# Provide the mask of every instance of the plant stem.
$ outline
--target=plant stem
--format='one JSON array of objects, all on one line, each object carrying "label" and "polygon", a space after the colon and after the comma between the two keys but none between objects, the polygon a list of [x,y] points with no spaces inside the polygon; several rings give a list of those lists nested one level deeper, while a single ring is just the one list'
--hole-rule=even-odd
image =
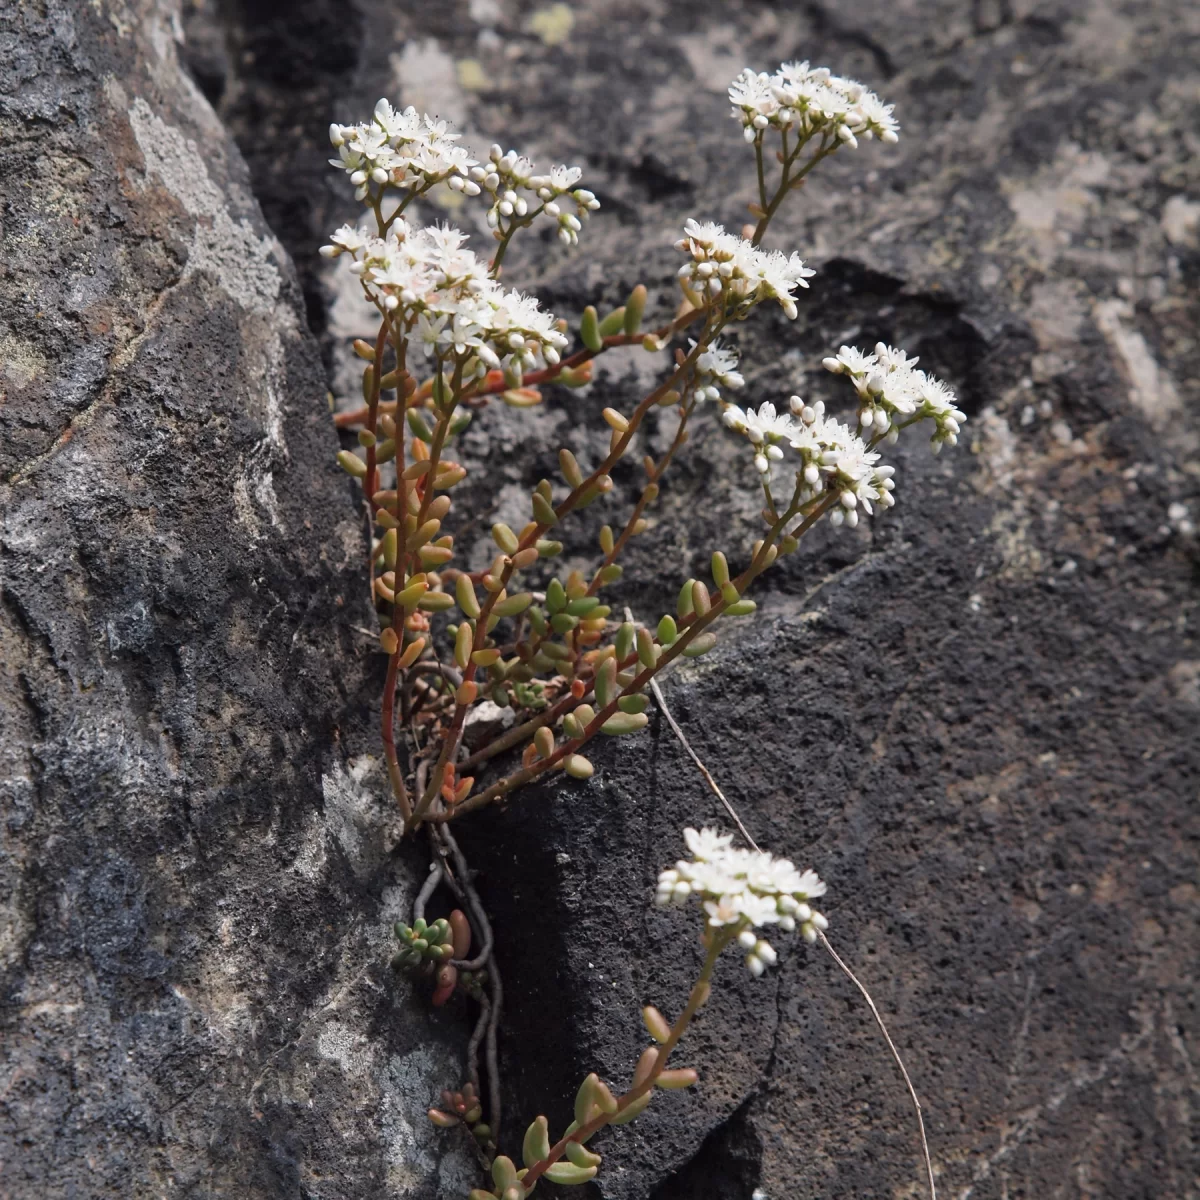
[{"label": "plant stem", "polygon": [[583,1142],[615,1117],[653,1090],[655,1082],[665,1069],[669,1056],[682,1038],[692,1020],[708,998],[711,988],[711,979],[717,959],[734,935],[735,927],[719,927],[706,931],[707,951],[701,972],[691,990],[686,1007],[672,1027],[668,1039],[659,1048],[654,1066],[647,1078],[617,1099],[617,1110],[611,1114],[601,1113],[555,1144],[546,1157],[529,1168],[521,1181],[526,1191],[556,1162],[561,1158],[570,1142]]},{"label": "plant stem", "polygon": [[[727,606],[723,597],[718,597],[709,612],[694,620],[653,666],[644,668],[621,693],[597,713],[579,737],[562,742],[552,754],[516,771],[485,790],[466,799],[449,811],[429,815],[424,819],[441,822],[455,820],[466,813],[485,806],[560,764],[565,757],[576,752],[593,737],[617,710],[619,699],[639,692],[686,649],[704,629],[718,618]],[[750,585],[770,564],[770,553],[787,524],[802,510],[795,496],[793,502],[771,529],[751,563],[734,583],[739,595],[744,594]],[[832,493],[817,504],[792,534],[800,538],[837,501],[837,493]]]},{"label": "plant stem", "polygon": [[764,133],[760,131],[756,134],[755,143],[755,150],[759,208],[765,212],[767,205],[767,201],[763,154],[764,144]]},{"label": "plant stem", "polygon": [[594,595],[602,585],[600,576],[602,571],[615,562],[632,536],[634,527],[650,502],[649,487],[658,483],[669,466],[675,453],[686,442],[686,430],[688,419],[694,409],[694,402],[689,405],[684,404],[679,425],[671,445],[653,469],[624,528],[593,577],[586,594]]},{"label": "plant stem", "polygon": [[[685,377],[706,346],[702,340],[678,365],[672,376],[642,400],[629,419],[627,428],[604,461],[555,508],[556,520],[570,512],[594,484],[607,474],[624,453],[646,414]],[[406,831],[424,819],[435,820],[446,819],[445,814],[432,814],[430,809],[449,765],[457,752],[468,705],[457,701],[450,728],[444,736],[442,751],[429,783],[406,824]],[[477,618],[472,653],[482,648],[487,635],[488,619],[500,595],[511,579],[515,567],[509,558],[495,591],[491,591]],[[520,540],[520,549],[532,546],[551,526],[537,522]],[[464,672],[464,684],[473,681],[477,665],[469,660]],[[465,810],[470,801],[465,801],[453,811]],[[718,332],[723,322],[718,322],[714,334]]]},{"label": "plant stem", "polygon": [[[412,807],[396,750],[394,708],[399,679],[399,660],[404,650],[403,639],[405,615],[402,605],[393,604],[391,626],[396,635],[397,645],[389,660],[380,712],[382,741],[390,784],[404,821],[411,817]],[[403,590],[407,559],[407,551],[401,535],[404,529],[403,515],[406,505],[404,498],[403,475],[406,459],[404,421],[402,414],[396,428],[396,497],[392,515],[397,524],[397,557],[395,570],[396,592]],[[397,359],[397,410],[405,404],[405,386],[407,341],[397,331],[393,340]]]},{"label": "plant stem", "polygon": [[[534,387],[553,382],[566,369],[573,369],[597,357],[608,350],[629,345],[641,345],[646,333],[617,334],[606,337],[600,350],[595,351],[585,348],[551,366],[526,374],[523,378],[523,386]],[[487,397],[509,390],[508,383],[501,379],[466,388],[461,399],[463,403],[470,404],[485,401]],[[652,336],[665,341],[691,324],[708,310],[691,308],[687,313],[650,332]],[[339,428],[354,427],[367,419],[368,410],[365,406],[358,409],[341,412],[334,415],[334,424]],[[397,412],[397,407],[385,402],[379,405],[379,412]]]},{"label": "plant stem", "polygon": [[[382,374],[382,363],[391,322],[385,316],[381,323],[376,340],[372,365],[371,390],[368,398],[366,430],[375,438]],[[375,442],[373,440],[367,449],[367,470],[364,479],[364,489],[373,518],[376,510],[372,495],[378,490],[378,477]],[[373,560],[374,552],[369,544],[368,550]]]},{"label": "plant stem", "polygon": [[830,147],[827,135],[823,135],[821,145],[804,166],[794,176],[790,175],[790,171],[806,141],[800,141],[790,155],[784,157],[779,185],[763,216],[759,220],[751,240],[753,245],[759,245],[773,216],[790,190],[796,187],[803,179],[823,158],[836,149],[836,142]]}]

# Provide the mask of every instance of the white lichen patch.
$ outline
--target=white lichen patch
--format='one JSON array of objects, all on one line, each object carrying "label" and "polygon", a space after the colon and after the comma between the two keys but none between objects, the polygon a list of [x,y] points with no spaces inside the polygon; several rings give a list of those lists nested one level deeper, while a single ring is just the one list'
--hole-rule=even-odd
[{"label": "white lichen patch", "polygon": [[1131,402],[1144,413],[1155,427],[1161,429],[1173,424],[1181,413],[1182,405],[1174,383],[1169,374],[1158,364],[1143,335],[1129,324],[1134,316],[1132,305],[1121,299],[1109,299],[1096,304],[1092,313],[1097,325],[1106,337],[1128,385],[1128,395]]},{"label": "white lichen patch", "polygon": [[292,871],[311,881],[317,880],[323,872],[327,861],[326,844],[326,831],[324,822],[319,814],[311,813],[306,823],[300,846],[290,866]]},{"label": "white lichen patch", "polygon": [[325,806],[325,824],[328,835],[338,845],[358,877],[365,878],[372,874],[387,855],[387,825],[382,821],[379,801],[366,782],[374,773],[375,762],[366,755],[350,762],[348,771],[340,762],[321,779]]},{"label": "white lichen patch", "polygon": [[261,535],[261,528],[251,500],[249,482],[245,474],[239,474],[234,480],[231,493],[235,517],[244,530],[257,540]]},{"label": "white lichen patch", "polygon": [[372,1044],[363,1034],[356,1032],[348,1026],[335,1020],[329,1020],[323,1026],[316,1040],[317,1052],[321,1057],[336,1062],[345,1073],[357,1079],[371,1076],[374,1056]]},{"label": "white lichen patch", "polygon": [[394,91],[401,96],[404,105],[411,105],[420,111],[461,125],[466,119],[469,101],[460,85],[457,65],[453,57],[442,48],[435,38],[408,41],[401,52],[390,55]]},{"label": "white lichen patch", "polygon": [[273,483],[273,472],[265,471],[259,477],[255,486],[255,497],[266,512],[273,526],[282,532],[287,532],[280,512],[278,502]]},{"label": "white lichen patch", "polygon": [[385,1141],[385,1153],[388,1164],[387,1183],[389,1196],[403,1197],[417,1191],[433,1174],[438,1176],[443,1196],[463,1195],[478,1182],[478,1170],[462,1146],[451,1149],[433,1135],[426,1113],[430,1103],[447,1081],[460,1079],[464,1068],[458,1059],[436,1043],[426,1043],[404,1055],[392,1055],[382,1078],[381,1133]]},{"label": "white lichen patch", "polygon": [[11,332],[0,334],[0,374],[7,383],[18,388],[23,388],[45,373],[49,365],[48,361],[35,344],[17,338]]},{"label": "white lichen patch", "polygon": [[200,149],[195,142],[157,116],[143,98],[136,97],[129,109],[129,122],[144,158],[147,182],[155,178],[197,220],[183,278],[202,272],[213,276],[229,296],[249,311],[265,314],[274,310],[282,280],[274,260],[281,257],[281,250],[273,238],[259,236],[248,221],[234,221],[227,211],[224,195],[208,174]]}]

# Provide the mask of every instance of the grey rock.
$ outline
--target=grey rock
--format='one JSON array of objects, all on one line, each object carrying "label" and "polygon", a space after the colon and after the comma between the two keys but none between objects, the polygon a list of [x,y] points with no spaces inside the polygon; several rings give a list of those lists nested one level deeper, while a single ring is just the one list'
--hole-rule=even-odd
[{"label": "grey rock", "polygon": [[[958,388],[973,418],[962,447],[934,461],[920,445],[899,446],[901,505],[866,530],[837,538],[822,530],[761,588],[761,614],[665,686],[678,716],[763,843],[813,865],[829,879],[833,940],[875,992],[925,1102],[941,1189],[955,1197],[1195,1195],[1196,787],[1200,755],[1195,737],[1197,438],[1197,23],[1187,4],[917,4],[905,0],[843,8],[757,4],[571,5],[569,37],[550,46],[530,10],[487,4],[406,11],[365,3],[339,33],[359,38],[356,61],[279,80],[277,70],[242,69],[222,111],[246,149],[265,211],[287,219],[298,263],[333,224],[353,214],[304,140],[285,159],[254,150],[257,129],[353,119],[383,93],[459,120],[478,147],[497,140],[554,161],[582,161],[604,205],[575,254],[533,239],[505,270],[566,316],[646,280],[661,312],[670,304],[674,233],[689,214],[740,224],[752,187],[722,89],[740,67],[806,57],[862,79],[895,102],[904,131],[898,148],[866,147],[817,175],[770,235],[820,269],[796,324],[762,315],[740,332],[751,403],[791,393],[836,399],[819,358],[844,341],[901,343]],[[655,871],[681,853],[680,826],[722,816],[665,727],[656,721],[647,737],[589,750],[599,769],[590,783],[533,790],[461,827],[495,917],[508,986],[504,1066],[513,1141],[539,1110],[561,1128],[577,1081],[593,1067],[622,1084],[642,1043],[636,1012],[647,999],[676,1010],[699,959],[687,920],[646,910]],[[596,1195],[639,1196],[921,1195],[914,1128],[898,1078],[856,994],[825,958],[789,944],[778,972],[755,984],[731,956],[715,1001],[683,1048],[705,1077],[696,1093],[667,1095],[635,1126],[597,1140],[606,1157]],[[719,429],[700,426],[630,560],[620,596],[646,619],[670,607],[676,587],[720,544],[736,558],[754,535],[758,503]],[[467,434],[479,526],[515,515],[563,442],[588,461],[602,453],[601,406],[630,407],[649,376],[646,355],[611,356],[589,393],[553,393],[534,415],[487,410]],[[307,288],[339,395],[354,401],[338,285],[307,256]],[[566,527],[567,562],[593,554],[596,519]],[[278,28],[243,8],[234,41],[261,46]],[[635,493],[635,470],[618,477],[616,518]]]},{"label": "grey rock", "polygon": [[379,686],[365,624],[365,542],[349,485],[334,466],[324,374],[288,257],[263,220],[237,148],[175,59],[180,16],[170,3],[10,6],[0,20],[0,189],[3,215],[0,284],[0,831],[0,1157],[4,1197],[433,1196],[465,1188],[469,1161],[429,1145],[424,1109],[462,1063],[456,1019],[430,1020],[388,970],[389,922],[406,911],[423,863],[393,856],[394,818],[380,791],[364,706]]},{"label": "grey rock", "polygon": [[[552,161],[582,161],[604,205],[576,253],[532,238],[505,270],[565,316],[646,280],[658,312],[670,306],[676,230],[690,214],[739,224],[752,189],[722,88],[740,67],[806,57],[862,79],[898,104],[902,143],[842,157],[813,179],[770,236],[820,269],[796,324],[763,314],[741,331],[750,400],[839,394],[819,359],[842,341],[901,343],[957,386],[973,419],[957,453],[898,446],[900,507],[853,535],[819,531],[760,590],[761,611],[664,684],[669,704],[760,840],[828,878],[831,936],[879,1001],[925,1105],[941,1193],[974,1200],[1040,1195],[1196,1197],[1197,839],[1198,317],[1198,25],[1183,3],[957,3],[573,5],[566,39],[516,5],[253,4],[186,11],[193,68],[247,157],[253,194],[291,257],[338,403],[354,402],[347,335],[367,331],[314,249],[354,208],[324,164],[326,123],[357,118],[383,93],[460,121],[477,147],[498,139]],[[6,525],[4,710],[15,712],[10,879],[16,1079],[5,1100],[6,1162],[21,1161],[33,1196],[92,1156],[84,1192],[157,1158],[198,1194],[391,1196],[461,1153],[461,1140],[415,1124],[452,1065],[424,1047],[461,1043],[461,1012],[427,1023],[420,1000],[386,980],[386,923],[410,893],[416,857],[394,865],[369,723],[360,542],[352,492],[330,476],[320,377],[299,322],[279,333],[278,307],[298,312],[290,267],[274,250],[215,128],[204,142],[206,171],[224,198],[140,204],[113,186],[110,201],[133,231],[96,233],[90,263],[119,239],[121,277],[104,285],[132,329],[99,354],[78,321],[91,293],[69,271],[27,276],[52,296],[53,339],[26,313],[5,367],[36,389],[43,359],[55,367],[14,428],[9,503],[56,502],[83,434],[38,462],[100,388],[116,388],[83,430],[98,440],[117,398],[126,421],[100,461],[149,460],[162,424],[193,446],[224,413],[232,433],[189,473],[90,469],[42,540]],[[681,853],[680,827],[723,816],[658,718],[645,736],[593,748],[594,780],[533,789],[461,826],[494,919],[508,999],[502,1046],[509,1148],[538,1111],[562,1128],[578,1081],[591,1068],[622,1085],[640,1048],[639,1005],[677,1011],[697,962],[694,922],[648,908],[654,873]],[[636,1125],[596,1140],[606,1159],[594,1196],[921,1195],[914,1129],[899,1080],[857,995],[824,957],[780,937],[781,967],[755,982],[733,956],[681,1053],[703,1071],[699,1089],[662,1096]],[[720,544],[736,560],[757,531],[747,466],[713,424],[699,427],[631,557],[619,597],[649,619]],[[603,451],[602,406],[630,407],[650,376],[648,355],[612,355],[589,391],[555,392],[530,414],[490,406],[464,438],[479,526],[514,517],[564,441],[586,461]],[[212,353],[179,385],[181,331],[210,328],[216,342],[279,336],[289,381],[285,463],[268,459],[286,540],[253,487],[245,495],[263,541],[248,542],[227,489],[268,428],[252,351]],[[33,159],[61,94],[96,95],[100,67],[31,70],[4,110],[14,169],[65,176],[77,157]],[[255,999],[237,1035],[136,1039],[196,984]],[[223,570],[153,572],[136,518],[190,549],[219,544]],[[151,116],[200,139],[206,127],[177,74],[146,98]],[[631,468],[608,505],[563,530],[568,563],[593,555],[598,521],[622,514],[638,482]],[[289,878],[309,821],[322,829],[326,874],[309,890]],[[181,954],[171,929],[218,930],[225,894],[242,896],[231,950],[210,937]],[[47,1065],[78,1019],[82,1084]],[[215,677],[237,698],[238,746],[213,699]],[[45,1009],[37,987],[70,984],[70,1014]],[[111,735],[129,727],[168,764],[141,782],[155,756]],[[126,56],[114,69],[131,99],[141,69]],[[229,574],[252,550],[266,582]],[[115,155],[130,133],[86,143]],[[327,1011],[354,972],[346,1013]],[[264,302],[273,269],[284,300]]]}]

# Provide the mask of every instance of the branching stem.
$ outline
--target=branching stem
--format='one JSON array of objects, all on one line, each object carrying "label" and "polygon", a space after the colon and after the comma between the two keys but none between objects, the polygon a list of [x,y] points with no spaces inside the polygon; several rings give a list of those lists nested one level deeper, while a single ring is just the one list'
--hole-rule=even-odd
[{"label": "branching stem", "polygon": [[672,1027],[668,1038],[658,1050],[656,1061],[647,1078],[618,1098],[616,1111],[609,1114],[601,1113],[555,1144],[546,1157],[530,1167],[521,1181],[527,1192],[541,1176],[562,1157],[569,1142],[583,1142],[652,1090],[658,1078],[666,1068],[668,1058],[684,1035],[692,1020],[708,998],[711,988],[711,979],[718,956],[734,937],[733,926],[707,930],[705,935],[707,952],[701,972],[691,990],[686,1007]]}]

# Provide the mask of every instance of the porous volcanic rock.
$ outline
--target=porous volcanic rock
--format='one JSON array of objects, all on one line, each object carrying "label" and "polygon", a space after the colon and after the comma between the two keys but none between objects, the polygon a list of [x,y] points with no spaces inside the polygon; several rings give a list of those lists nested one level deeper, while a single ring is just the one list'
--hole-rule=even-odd
[{"label": "porous volcanic rock", "polygon": [[[818,270],[794,324],[764,312],[739,331],[750,403],[800,392],[832,403],[840,393],[819,360],[842,342],[902,344],[957,387],[972,419],[962,445],[934,460],[920,443],[897,446],[900,506],[853,534],[820,529],[759,588],[760,613],[665,685],[676,714],[763,844],[816,867],[830,883],[831,936],[880,1001],[923,1098],[941,1190],[957,1197],[1196,1195],[1197,737],[1197,575],[1200,204],[1200,20],[1185,3],[882,2],[851,6],[706,3],[392,6],[364,1],[353,12],[312,0],[292,27],[269,2],[237,9],[221,111],[242,142],[265,210],[297,258],[340,401],[354,402],[346,335],[363,331],[344,291],[310,254],[330,227],[355,213],[312,131],[366,114],[379,94],[458,120],[473,145],[515,145],[541,160],[580,162],[603,204],[574,252],[535,237],[506,264],[506,277],[572,318],[591,300],[612,305],[643,280],[660,314],[672,307],[673,241],[686,215],[741,224],[754,184],[722,91],[738,69],[804,57],[862,79],[895,102],[904,133],[897,148],[869,145],[822,168],[772,228],[770,244],[800,251]],[[643,1041],[635,1013],[647,999],[675,1011],[698,962],[694,918],[648,910],[655,871],[681,853],[681,826],[725,818],[663,722],[644,736],[594,748],[595,779],[534,789],[462,826],[495,917],[509,1000],[503,1044],[511,1113],[565,1123],[574,1086],[593,1067],[622,1084]],[[596,1139],[606,1161],[594,1188],[605,1197],[889,1196],[921,1194],[913,1119],[894,1069],[857,994],[825,957],[781,938],[781,968],[755,983],[734,957],[682,1053],[703,1071],[699,1090],[665,1096],[633,1127]],[[714,422],[699,425],[613,595],[653,619],[718,545],[741,560],[758,522],[749,466]],[[531,414],[489,408],[467,433],[481,562],[490,520],[523,522],[527,494],[564,443],[589,462],[604,448],[601,406],[631,407],[654,374],[646,354],[610,355],[585,393],[554,392]],[[600,520],[626,512],[638,482],[631,467],[604,515],[566,524],[567,562],[585,562]],[[651,447],[671,428],[667,417],[647,424]]]}]

